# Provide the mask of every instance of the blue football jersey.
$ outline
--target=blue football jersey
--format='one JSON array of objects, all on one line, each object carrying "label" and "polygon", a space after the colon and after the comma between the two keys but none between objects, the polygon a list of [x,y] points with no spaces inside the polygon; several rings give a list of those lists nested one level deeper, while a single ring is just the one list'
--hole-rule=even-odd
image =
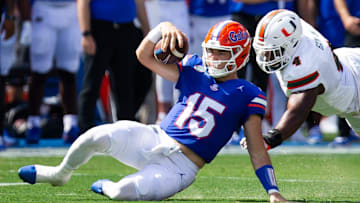
[{"label": "blue football jersey", "polygon": [[189,3],[189,13],[193,15],[199,16],[214,17],[221,16],[230,15],[230,7],[232,0],[211,0],[213,1],[205,0],[190,0]]},{"label": "blue football jersey", "polygon": [[180,97],[160,126],[169,136],[188,147],[201,157],[208,163],[212,161],[216,155],[221,149],[230,139],[234,131],[238,130],[246,121],[251,114],[257,114],[263,117],[266,107],[266,98],[264,93],[257,87],[248,81],[241,79],[230,80],[225,82],[219,83],[213,78],[207,74],[200,57],[187,55],[184,59],[178,66],[180,73],[176,86],[180,91]]}]

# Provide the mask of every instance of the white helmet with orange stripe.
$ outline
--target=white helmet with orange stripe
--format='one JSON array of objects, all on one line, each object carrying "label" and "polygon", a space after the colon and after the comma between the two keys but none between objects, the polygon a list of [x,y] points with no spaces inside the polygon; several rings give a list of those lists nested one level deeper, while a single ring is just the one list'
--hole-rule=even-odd
[{"label": "white helmet with orange stripe", "polygon": [[263,17],[257,26],[253,44],[254,49],[256,53],[256,60],[258,64],[262,70],[268,73],[272,73],[276,71],[284,68],[290,61],[294,54],[302,36],[302,30],[301,21],[298,15],[291,11],[283,9],[279,9],[277,10],[273,10]]}]

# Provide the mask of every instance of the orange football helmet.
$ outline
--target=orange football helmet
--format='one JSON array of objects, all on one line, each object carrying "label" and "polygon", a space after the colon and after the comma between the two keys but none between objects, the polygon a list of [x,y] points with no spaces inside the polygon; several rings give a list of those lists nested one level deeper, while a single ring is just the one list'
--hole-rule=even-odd
[{"label": "orange football helmet", "polygon": [[[215,78],[223,77],[227,75],[240,69],[245,66],[249,59],[249,55],[251,46],[251,42],[250,35],[248,31],[244,26],[237,22],[229,20],[218,23],[211,28],[208,32],[202,44],[203,50],[203,59],[204,65],[207,69],[209,75]],[[218,50],[229,51],[231,55],[230,59],[226,60],[213,60],[209,59],[208,55],[209,55],[208,49],[214,49]],[[216,68],[218,65],[226,63],[224,67],[220,69]]]}]

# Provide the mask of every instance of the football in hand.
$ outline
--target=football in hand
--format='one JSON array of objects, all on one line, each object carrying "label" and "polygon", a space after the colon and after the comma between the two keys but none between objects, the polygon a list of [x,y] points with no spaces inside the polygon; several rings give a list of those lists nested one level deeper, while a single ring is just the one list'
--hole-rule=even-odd
[{"label": "football in hand", "polygon": [[176,44],[175,50],[173,51],[170,50],[170,47],[167,48],[166,52],[164,52],[161,48],[162,40],[159,40],[155,46],[154,51],[154,55],[157,60],[162,63],[167,64],[175,64],[181,61],[186,55],[188,51],[189,46],[187,40],[184,40],[184,44],[182,48],[179,47],[178,42]]}]

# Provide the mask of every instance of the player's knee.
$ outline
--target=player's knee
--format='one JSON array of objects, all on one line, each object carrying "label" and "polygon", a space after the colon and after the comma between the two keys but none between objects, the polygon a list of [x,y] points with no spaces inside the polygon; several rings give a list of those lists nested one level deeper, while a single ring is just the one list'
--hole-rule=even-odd
[{"label": "player's knee", "polygon": [[110,139],[108,134],[106,130],[105,132],[104,129],[96,129],[97,127],[94,128],[89,130],[83,134],[78,138],[74,144],[82,145],[80,146],[83,148],[90,149],[95,151],[96,152],[106,152],[110,147]]},{"label": "player's knee", "polygon": [[122,200],[129,200],[127,201],[134,200],[156,200],[156,195],[152,193],[152,187],[148,184],[144,184],[141,180],[141,184],[135,179],[130,178],[126,178],[117,183],[117,187],[112,187],[117,189],[115,190],[118,190],[113,192],[109,191],[105,192],[111,199]]}]

